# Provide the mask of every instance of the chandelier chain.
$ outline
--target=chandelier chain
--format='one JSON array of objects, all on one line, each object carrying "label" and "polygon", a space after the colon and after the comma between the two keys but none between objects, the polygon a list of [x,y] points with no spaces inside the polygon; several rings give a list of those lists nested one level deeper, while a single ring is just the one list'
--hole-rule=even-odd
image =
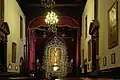
[{"label": "chandelier chain", "polygon": [[53,8],[53,7],[55,3],[55,1],[53,0],[41,0],[41,4],[43,4],[45,8]]},{"label": "chandelier chain", "polygon": [[56,24],[58,23],[58,19],[56,13],[53,12],[52,9],[55,3],[55,1],[53,0],[41,0],[41,5],[42,3],[45,7],[46,8],[50,9],[52,11],[48,12],[48,15],[47,13],[45,21],[46,23],[47,25],[48,23],[49,29],[48,30],[52,31],[54,33],[58,32],[57,31]]}]

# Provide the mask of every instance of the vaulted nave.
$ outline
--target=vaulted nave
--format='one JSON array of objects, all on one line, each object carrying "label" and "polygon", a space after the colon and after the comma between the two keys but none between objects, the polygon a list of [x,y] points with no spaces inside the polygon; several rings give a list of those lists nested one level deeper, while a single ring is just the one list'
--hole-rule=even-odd
[{"label": "vaulted nave", "polygon": [[0,0],[0,80],[58,80],[120,80],[120,54],[119,56],[120,48],[120,36],[119,38],[120,30],[120,0]]}]

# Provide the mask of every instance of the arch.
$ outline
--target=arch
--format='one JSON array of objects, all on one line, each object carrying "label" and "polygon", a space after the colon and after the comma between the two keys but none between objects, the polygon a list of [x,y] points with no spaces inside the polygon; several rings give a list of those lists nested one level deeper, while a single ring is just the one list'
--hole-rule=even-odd
[{"label": "arch", "polygon": [[[6,66],[7,64],[7,35],[11,34],[10,33],[9,27],[7,22],[0,22],[0,55],[1,53],[0,57],[1,55],[2,57],[0,60],[1,62],[0,71],[6,72],[7,70]],[[4,70],[1,69],[4,68]]]},{"label": "arch", "polygon": [[90,22],[89,33],[91,35],[92,35],[95,29],[99,28],[99,22],[97,20],[93,20]]},{"label": "arch", "polygon": [[[66,16],[59,16],[58,20],[59,18],[59,23],[58,21],[57,26],[65,26],[72,27],[79,28],[79,23],[77,21],[70,17]],[[42,16],[38,16],[40,17],[37,17],[30,21],[29,26],[28,24],[28,28],[34,28],[40,26],[47,26],[47,25],[44,20],[46,18]]]},{"label": "arch", "polygon": [[0,29],[7,35],[11,34],[10,33],[9,27],[7,22],[4,22],[1,24],[1,28]]},{"label": "arch", "polygon": [[[68,60],[67,51],[67,47],[64,42],[64,40],[60,39],[59,36],[55,35],[57,36],[55,36],[46,43],[46,45],[44,53],[45,53],[43,57],[43,65],[46,71],[46,78],[50,78],[49,72],[50,73],[55,74],[51,76],[56,76],[60,78],[63,77],[65,77],[67,74]],[[53,68],[54,66],[58,66],[59,69],[56,71],[53,70]],[[56,62],[56,65],[55,64]]]}]

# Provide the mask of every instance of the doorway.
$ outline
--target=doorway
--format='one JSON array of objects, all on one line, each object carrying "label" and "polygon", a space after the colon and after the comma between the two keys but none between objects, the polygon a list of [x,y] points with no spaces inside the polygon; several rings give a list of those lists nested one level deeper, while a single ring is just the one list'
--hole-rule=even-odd
[{"label": "doorway", "polygon": [[87,73],[87,65],[84,65],[84,73]]},{"label": "doorway", "polygon": [[5,54],[5,44],[2,39],[0,42],[0,71],[3,72],[5,71],[5,67],[4,67],[6,63],[5,62],[5,57],[6,59]]},{"label": "doorway", "polygon": [[6,72],[7,70],[7,35],[9,35],[10,34],[9,27],[7,22],[2,22],[0,26],[0,72]]},{"label": "doorway", "polygon": [[84,61],[84,73],[87,73],[87,57]]},{"label": "doorway", "polygon": [[97,58],[99,55],[99,22],[97,20],[93,20],[90,24],[89,34],[91,35],[92,45],[92,72],[97,71],[95,70],[99,70],[100,66],[99,68],[99,59]]}]

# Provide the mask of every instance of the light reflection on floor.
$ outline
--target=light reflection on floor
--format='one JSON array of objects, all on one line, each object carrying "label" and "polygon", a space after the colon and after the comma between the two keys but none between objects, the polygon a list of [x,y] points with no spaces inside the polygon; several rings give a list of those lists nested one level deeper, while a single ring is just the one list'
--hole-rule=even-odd
[{"label": "light reflection on floor", "polygon": [[120,80],[120,79],[116,79],[106,78],[66,78],[64,79],[54,79],[57,80]]},{"label": "light reflection on floor", "polygon": [[[48,79],[51,80],[120,80],[120,77],[119,79],[109,78],[88,78],[84,77],[86,78],[70,78],[56,79]],[[34,77],[9,77],[7,78],[3,77],[5,78],[0,78],[0,80],[49,80],[47,79],[39,79],[41,78],[37,79]]]}]

